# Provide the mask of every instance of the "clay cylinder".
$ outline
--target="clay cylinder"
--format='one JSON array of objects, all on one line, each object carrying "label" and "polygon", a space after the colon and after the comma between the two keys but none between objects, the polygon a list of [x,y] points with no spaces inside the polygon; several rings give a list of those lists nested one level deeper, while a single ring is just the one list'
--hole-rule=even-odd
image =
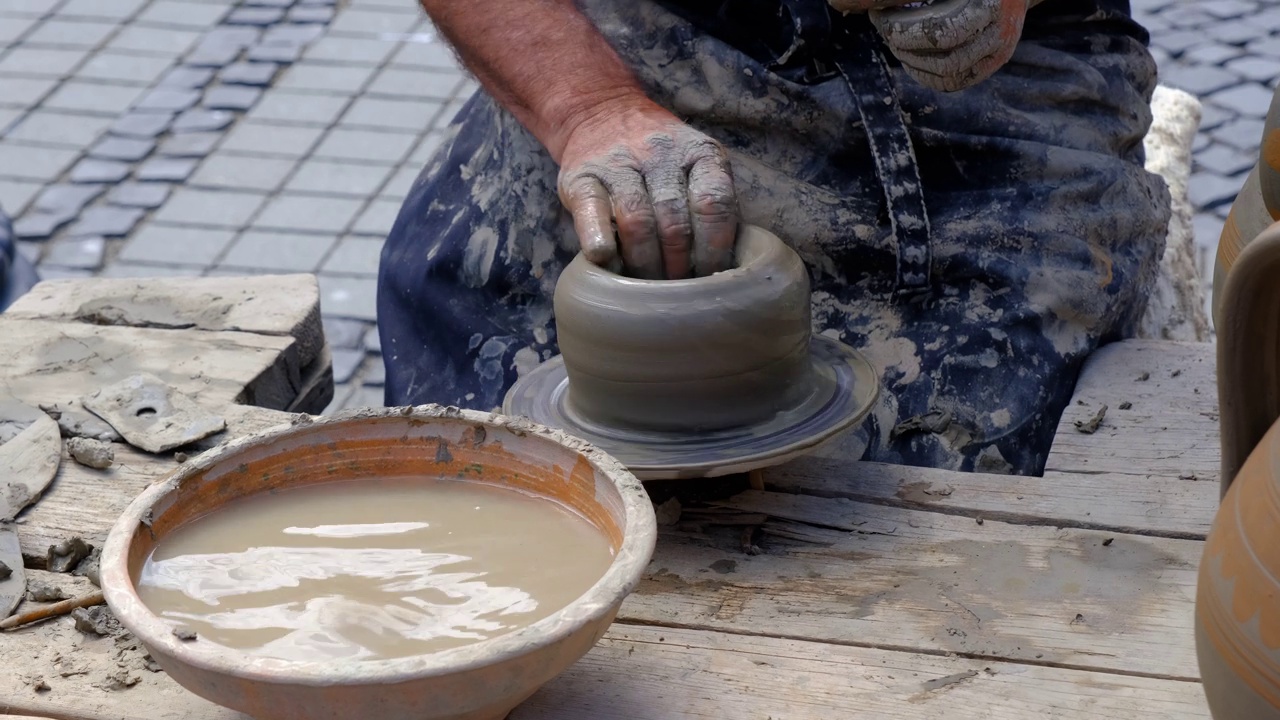
[{"label": "clay cylinder", "polygon": [[568,401],[571,409],[593,423],[638,430],[685,431],[723,429],[757,423],[798,404],[809,391],[810,289],[805,267],[797,254],[774,235],[758,227],[743,226],[738,234],[735,268],[706,277],[678,280],[642,280],[621,276],[594,265],[579,255],[559,277],[554,302],[558,340],[568,377]]}]

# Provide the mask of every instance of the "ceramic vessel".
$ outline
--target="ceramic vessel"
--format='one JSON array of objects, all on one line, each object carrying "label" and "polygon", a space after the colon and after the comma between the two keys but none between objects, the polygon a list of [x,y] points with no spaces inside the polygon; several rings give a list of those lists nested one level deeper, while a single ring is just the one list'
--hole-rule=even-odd
[{"label": "ceramic vessel", "polygon": [[569,380],[568,403],[584,417],[602,425],[639,430],[715,430],[757,423],[800,402],[812,381],[808,359],[810,332],[810,297],[808,276],[799,255],[763,228],[748,226],[739,231],[735,268],[708,277],[658,281],[627,278],[594,265],[579,254],[559,277],[554,298],[558,342]]},{"label": "ceramic vessel", "polygon": [[1280,421],[1280,275],[1280,223],[1276,223],[1245,247],[1226,280],[1221,298],[1218,346],[1218,366],[1222,444],[1222,503],[1208,536],[1200,567],[1196,607],[1196,648],[1203,684],[1214,720],[1280,720]]},{"label": "ceramic vessel", "polygon": [[[262,720],[349,720],[354,717],[387,720],[498,720],[588,651],[609,627],[624,597],[635,587],[652,554],[657,530],[652,508],[640,482],[614,459],[576,439],[523,420],[435,406],[367,411],[283,426],[209,451],[142,493],[123,514],[108,537],[101,559],[102,588],[112,610],[174,680],[199,696]],[[173,625],[150,612],[137,595],[134,580],[152,549],[176,528],[237,498],[266,491],[332,481],[338,479],[377,476],[443,476],[514,487],[557,500],[579,511],[611,540],[617,555],[604,576],[580,598],[547,618],[510,634],[425,656],[362,662],[336,661],[305,663],[260,657],[208,643],[185,642],[172,635]]]}]

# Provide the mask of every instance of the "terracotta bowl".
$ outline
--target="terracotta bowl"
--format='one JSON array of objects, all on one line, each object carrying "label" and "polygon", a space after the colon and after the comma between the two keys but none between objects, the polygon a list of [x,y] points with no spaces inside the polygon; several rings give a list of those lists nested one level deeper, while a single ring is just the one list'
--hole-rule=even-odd
[{"label": "terracotta bowl", "polygon": [[[349,720],[357,717],[384,720],[499,720],[543,685],[582,657],[607,630],[621,603],[638,582],[655,547],[656,523],[650,502],[639,481],[614,459],[578,440],[524,420],[436,406],[378,409],[301,422],[244,438],[205,453],[141,494],[121,516],[105,543],[101,561],[102,586],[110,608],[173,679],[196,695],[262,720]],[[152,613],[139,599],[134,581],[153,548],[178,527],[239,498],[266,491],[362,477],[417,474],[505,485],[551,498],[572,507],[603,531],[615,547],[615,559],[603,577],[581,597],[547,618],[509,634],[428,655],[390,660],[299,662],[261,657],[213,644],[180,640],[172,634],[174,625]]]},{"label": "terracotta bowl", "polygon": [[706,277],[677,280],[640,280],[619,275],[594,265],[580,255],[560,275],[554,296],[557,336],[570,386],[568,402],[584,418],[611,427],[662,431],[711,430],[748,426],[802,403],[815,381],[809,356],[810,326],[810,283],[801,258],[774,234],[756,226],[741,226],[736,244],[736,268]]}]

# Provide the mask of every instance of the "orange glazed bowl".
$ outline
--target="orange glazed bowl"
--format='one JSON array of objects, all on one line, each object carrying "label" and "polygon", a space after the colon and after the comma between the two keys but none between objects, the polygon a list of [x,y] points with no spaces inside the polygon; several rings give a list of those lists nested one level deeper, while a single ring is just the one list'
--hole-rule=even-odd
[{"label": "orange glazed bowl", "polygon": [[[211,449],[142,493],[125,511],[108,536],[101,558],[101,585],[110,608],[174,680],[196,695],[261,720],[498,720],[589,651],[612,622],[624,598],[634,589],[651,557],[656,539],[656,522],[650,501],[640,482],[615,459],[580,440],[521,419],[438,406],[365,410],[324,418],[301,416],[294,422]],[[601,531],[615,555],[604,575],[581,596],[542,620],[503,635],[425,655],[391,659],[294,661],[262,656],[207,642],[181,640],[173,634],[174,624],[152,612],[141,600],[134,582],[153,549],[178,528],[233,501],[259,493],[358,478],[414,475],[504,486],[552,500],[572,509]]]}]

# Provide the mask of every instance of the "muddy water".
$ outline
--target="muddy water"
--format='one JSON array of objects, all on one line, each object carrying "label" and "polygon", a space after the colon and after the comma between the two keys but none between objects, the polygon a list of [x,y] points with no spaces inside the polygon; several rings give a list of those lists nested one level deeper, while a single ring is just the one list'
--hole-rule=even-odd
[{"label": "muddy water", "polygon": [[503,488],[443,480],[414,479],[341,482],[239,500],[164,537],[137,578],[140,597],[153,612],[198,632],[198,639],[277,658],[296,660],[382,659],[431,653],[502,635],[542,619],[576,599],[604,574],[614,554],[607,538],[585,519],[553,502]]}]

